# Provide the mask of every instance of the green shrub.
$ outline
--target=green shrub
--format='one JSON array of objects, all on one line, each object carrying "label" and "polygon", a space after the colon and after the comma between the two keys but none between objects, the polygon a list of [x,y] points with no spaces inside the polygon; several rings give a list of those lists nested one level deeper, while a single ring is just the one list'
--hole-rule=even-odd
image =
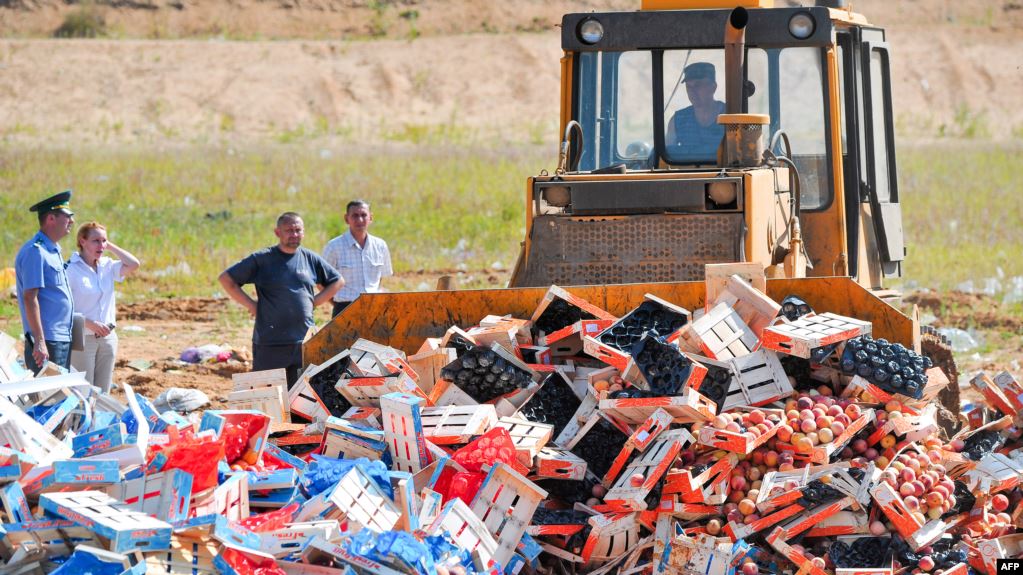
[{"label": "green shrub", "polygon": [[94,38],[106,35],[106,23],[103,14],[91,6],[86,6],[77,9],[69,13],[54,33],[55,38]]}]

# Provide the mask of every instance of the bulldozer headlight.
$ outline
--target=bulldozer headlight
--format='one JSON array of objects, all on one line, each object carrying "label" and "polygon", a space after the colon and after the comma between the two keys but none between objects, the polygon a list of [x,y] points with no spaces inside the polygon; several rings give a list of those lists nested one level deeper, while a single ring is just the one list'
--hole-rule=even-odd
[{"label": "bulldozer headlight", "polygon": [[597,20],[592,18],[583,21],[580,25],[578,30],[578,34],[582,42],[589,44],[594,44],[600,41],[603,35],[604,31],[602,24]]},{"label": "bulldozer headlight", "polygon": [[807,12],[798,12],[791,17],[789,21],[788,27],[791,35],[798,39],[802,40],[808,38],[814,33],[816,25],[815,21],[811,14]]}]

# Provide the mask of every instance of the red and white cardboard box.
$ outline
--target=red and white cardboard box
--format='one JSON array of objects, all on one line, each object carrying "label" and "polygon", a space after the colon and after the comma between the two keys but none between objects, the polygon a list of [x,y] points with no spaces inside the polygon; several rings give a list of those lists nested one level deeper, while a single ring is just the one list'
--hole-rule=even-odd
[{"label": "red and white cardboard box", "polygon": [[382,412],[384,437],[392,457],[392,469],[416,474],[432,461],[427,448],[422,425],[421,410],[425,402],[424,398],[402,393],[391,393],[380,397],[380,403]]},{"label": "red and white cardboard box", "polygon": [[764,330],[760,344],[765,348],[807,359],[811,357],[811,353],[815,349],[871,333],[872,325],[868,322],[831,313],[806,315],[794,321],[769,327]]}]

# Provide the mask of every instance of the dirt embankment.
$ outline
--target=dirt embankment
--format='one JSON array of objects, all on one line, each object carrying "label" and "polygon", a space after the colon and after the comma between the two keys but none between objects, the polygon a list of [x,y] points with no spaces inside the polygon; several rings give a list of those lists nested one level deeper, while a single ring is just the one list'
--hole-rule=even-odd
[{"label": "dirt embankment", "polygon": [[[560,37],[557,25],[563,12],[637,9],[640,0],[475,2],[470,0],[416,0],[371,2],[356,0],[98,0],[91,3],[112,40],[42,40],[83,7],[63,0],[0,0],[0,75],[0,131],[8,141],[51,142],[192,142],[289,140],[296,136],[379,140],[383,135],[450,124],[487,129],[515,140],[552,140],[558,112]],[[1023,10],[1015,0],[889,2],[861,0],[854,7],[888,30],[891,46],[897,126],[904,139],[949,136],[1023,138],[1023,108],[1018,105],[1023,83]]]}]

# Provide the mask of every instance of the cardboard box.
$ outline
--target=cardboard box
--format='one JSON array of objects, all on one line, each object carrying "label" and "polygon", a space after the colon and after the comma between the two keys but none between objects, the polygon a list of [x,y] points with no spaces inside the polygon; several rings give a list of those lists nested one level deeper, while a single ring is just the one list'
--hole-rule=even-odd
[{"label": "cardboard box", "polygon": [[170,548],[171,525],[142,513],[135,511],[104,493],[96,491],[80,491],[78,492],[51,493],[40,495],[40,504],[46,511],[64,519],[73,521],[110,540],[111,549],[116,552],[123,552],[135,549],[157,550]]}]

